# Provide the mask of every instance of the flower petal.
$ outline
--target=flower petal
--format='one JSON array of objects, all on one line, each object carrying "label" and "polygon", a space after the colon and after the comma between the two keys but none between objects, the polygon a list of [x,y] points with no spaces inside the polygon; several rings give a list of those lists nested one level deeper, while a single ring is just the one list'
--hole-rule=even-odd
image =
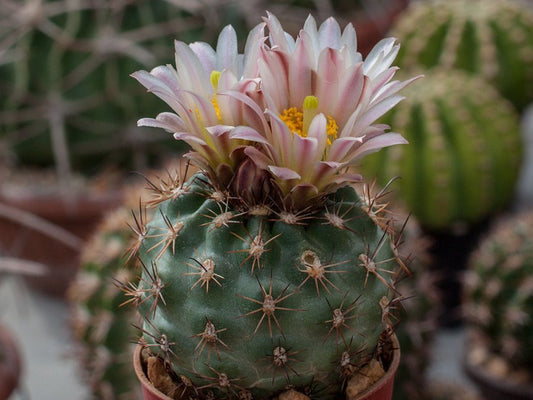
[{"label": "flower petal", "polygon": [[270,165],[268,168],[270,172],[272,172],[274,176],[275,176],[281,180],[287,180],[300,179],[301,177],[298,173],[291,169],[284,167],[282,167]]}]

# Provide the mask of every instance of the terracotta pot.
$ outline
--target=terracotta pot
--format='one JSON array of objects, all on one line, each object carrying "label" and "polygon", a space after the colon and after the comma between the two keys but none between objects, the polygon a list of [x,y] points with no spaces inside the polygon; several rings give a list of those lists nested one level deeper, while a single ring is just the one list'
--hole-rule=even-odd
[{"label": "terracotta pot", "polygon": [[41,263],[49,269],[43,276],[26,278],[29,284],[47,294],[55,296],[64,296],[67,288],[77,272],[80,250],[84,240],[90,236],[105,213],[121,204],[122,194],[119,190],[109,193],[70,196],[66,198],[59,195],[46,195],[38,196],[28,192],[22,193],[0,193],[0,248],[5,255]]},{"label": "terracotta pot", "polygon": [[[400,362],[400,349],[398,340],[395,335],[392,338],[392,346],[394,349],[391,363],[387,371],[383,377],[364,393],[355,398],[350,400],[392,400],[394,382],[394,378]],[[145,373],[141,360],[142,345],[137,345],[134,352],[133,358],[134,370],[141,384],[142,393],[145,400],[173,400],[161,392],[152,385]]]},{"label": "terracotta pot", "polygon": [[533,384],[525,385],[516,384],[490,374],[482,368],[478,366],[475,366],[468,362],[468,356],[463,361],[463,368],[467,376],[475,383],[485,400],[533,400]]},{"label": "terracotta pot", "polygon": [[15,340],[9,332],[0,324],[0,400],[7,400],[18,386],[22,369],[21,364],[21,360]]}]

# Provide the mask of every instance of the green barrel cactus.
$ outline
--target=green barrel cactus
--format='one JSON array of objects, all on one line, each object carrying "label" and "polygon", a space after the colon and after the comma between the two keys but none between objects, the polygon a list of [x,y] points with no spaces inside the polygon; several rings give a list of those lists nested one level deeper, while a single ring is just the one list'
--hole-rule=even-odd
[{"label": "green barrel cactus", "polygon": [[406,90],[407,99],[384,117],[383,121],[402,133],[410,141],[410,146],[390,148],[366,158],[362,164],[362,169],[368,178],[375,177],[382,185],[395,177],[400,177],[394,184],[393,192],[413,214],[424,228],[433,231],[452,231],[473,225],[501,210],[508,205],[513,196],[521,165],[522,153],[522,140],[518,117],[512,106],[490,85],[483,80],[460,71],[434,69],[426,72],[424,78]]},{"label": "green barrel cactus", "polygon": [[215,25],[223,23],[225,10],[230,11],[228,4],[212,8],[208,18],[199,4],[182,4],[165,0],[111,1],[49,0],[36,2],[22,0],[4,2],[0,10],[0,58],[0,91],[4,94],[0,100],[0,150],[2,162],[17,168],[28,167],[55,166],[61,176],[67,179],[73,170],[90,176],[107,168],[142,169],[159,161],[163,153],[183,152],[183,146],[166,140],[166,135],[155,132],[149,135],[141,132],[136,123],[142,112],[156,113],[165,109],[158,99],[145,96],[142,90],[129,76],[133,71],[169,61],[166,57],[172,50],[172,40],[176,38],[212,41]]},{"label": "green barrel cactus", "polygon": [[464,305],[465,319],[477,339],[474,343],[482,344],[488,352],[503,359],[511,371],[523,370],[529,372],[529,383],[531,383],[533,364],[533,321],[531,317],[533,313],[533,212],[523,211],[499,221],[481,242],[479,246],[470,259],[469,268],[465,276]]},{"label": "green barrel cactus", "polygon": [[[144,228],[137,251],[144,272],[138,284],[123,287],[143,316],[141,343],[163,363],[163,370],[169,371],[165,392],[174,398],[270,398],[292,388],[307,396],[328,399],[343,396],[355,398],[363,371],[375,367],[383,373],[391,364],[391,336],[402,299],[395,285],[400,272],[404,269],[391,223],[381,204],[372,196],[359,196],[354,186],[363,183],[362,177],[349,171],[349,166],[363,156],[387,146],[406,143],[404,138],[373,122],[401,99],[396,93],[412,81],[391,81],[396,69],[390,66],[399,48],[394,39],[384,39],[363,62],[356,48],[355,29],[350,25],[343,31],[332,17],[319,27],[310,15],[297,39],[290,38],[274,15],[269,13],[250,33],[242,54],[238,53],[237,38],[229,26],[222,31],[215,49],[205,44],[176,42],[176,68],[168,65],[132,74],[142,85],[168,103],[172,111],[139,120],[139,125],[163,128],[193,148],[187,156],[201,171],[189,177],[184,172],[179,185],[150,185],[155,194],[153,218]],[[147,376],[156,384],[150,367],[152,358],[148,358]]]},{"label": "green barrel cactus", "polygon": [[71,325],[81,372],[94,397],[98,399],[139,399],[139,390],[131,363],[134,346],[132,343],[137,331],[132,325],[140,321],[135,309],[120,306],[129,299],[120,288],[119,282],[136,279],[142,269],[136,259],[127,259],[126,250],[132,241],[130,225],[132,218],[129,207],[125,206],[109,213],[85,245],[82,252],[80,270],[68,291],[68,299],[72,306],[71,317]]},{"label": "green barrel cactus", "polygon": [[480,76],[493,84],[503,96],[510,100],[518,110],[522,110],[533,101],[533,39],[533,9],[529,3],[512,0],[431,0],[412,2],[407,11],[402,14],[391,29],[391,34],[399,39],[403,45],[398,56],[398,65],[405,68],[427,68],[438,66],[447,69],[460,69]]}]

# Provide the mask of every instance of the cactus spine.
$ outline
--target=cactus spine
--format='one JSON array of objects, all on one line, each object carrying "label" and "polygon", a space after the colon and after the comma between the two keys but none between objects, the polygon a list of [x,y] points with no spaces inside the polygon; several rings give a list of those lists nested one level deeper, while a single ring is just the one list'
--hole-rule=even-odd
[{"label": "cactus spine", "polygon": [[532,211],[525,211],[500,221],[482,241],[470,260],[469,269],[465,277],[464,309],[467,323],[473,329],[478,341],[488,352],[504,360],[508,370],[517,373],[522,370],[529,379],[525,381],[531,383],[531,373],[533,366],[533,338],[531,334],[533,327],[533,248],[532,236],[533,216]]},{"label": "cactus spine", "polygon": [[530,66],[533,62],[533,11],[530,5],[513,0],[432,0],[412,3],[396,22],[390,33],[399,39],[402,45],[398,58],[399,66],[406,68],[427,68],[439,66],[445,69],[460,69],[482,77],[491,83],[520,110],[533,101],[533,70]]},{"label": "cactus spine", "polygon": [[491,86],[479,78],[468,75],[463,72],[434,69],[426,73],[424,79],[406,91],[407,99],[383,118],[384,122],[393,126],[409,140],[410,146],[387,149],[364,160],[363,169],[368,177],[375,177],[383,184],[396,176],[402,177],[394,183],[397,195],[425,228],[437,231],[451,230],[458,226],[470,225],[478,222],[506,206],[512,197],[520,169],[522,153],[521,137],[517,114],[509,103]]}]

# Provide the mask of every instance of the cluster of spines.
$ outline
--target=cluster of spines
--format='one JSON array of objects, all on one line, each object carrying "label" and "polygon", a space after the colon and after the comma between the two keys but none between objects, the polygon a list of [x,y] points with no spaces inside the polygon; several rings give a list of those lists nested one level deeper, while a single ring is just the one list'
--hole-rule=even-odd
[{"label": "cluster of spines", "polygon": [[[276,316],[279,312],[298,312],[303,310],[286,306],[284,302],[299,291],[305,285],[313,285],[319,298],[339,289],[330,281],[331,274],[344,274],[343,262],[327,263],[320,259],[311,249],[302,253],[298,270],[305,276],[297,289],[289,289],[288,285],[280,291],[273,291],[272,273],[268,285],[256,279],[263,297],[259,299],[237,294],[253,307],[249,311],[236,318],[256,317],[258,321],[250,335],[255,336],[260,329],[268,329],[270,339],[273,344],[272,354],[264,356],[271,362],[272,382],[280,373],[285,379],[289,388],[291,383],[291,375],[298,375],[293,365],[298,362],[302,351],[285,346],[285,333]],[[159,208],[160,214],[166,228],[149,230],[140,218],[136,218],[137,223],[134,230],[138,242],[132,246],[130,257],[136,256],[145,239],[150,238],[156,243],[143,251],[154,253],[151,265],[141,265],[144,271],[143,278],[136,283],[122,286],[125,293],[131,297],[131,302],[138,305],[150,301],[149,310],[144,313],[144,326],[138,326],[144,336],[143,343],[148,339],[148,347],[159,356],[165,365],[170,365],[172,360],[179,360],[179,355],[174,351],[180,345],[170,341],[165,333],[159,332],[151,320],[158,308],[165,305],[164,285],[159,275],[157,262],[165,253],[175,254],[174,245],[184,226],[179,217],[174,221]],[[212,187],[203,175],[195,175],[195,180],[188,180],[186,167],[185,172],[169,173],[156,183],[149,181],[148,187],[154,195],[144,205],[154,207],[176,199],[189,192],[192,184],[199,183],[203,188],[203,196],[214,200],[216,205],[203,214],[206,228],[211,231],[228,228],[234,224],[242,225],[243,219],[260,215],[267,221],[282,221],[287,224],[306,227],[308,221],[318,217],[316,210],[293,211],[289,209],[274,209],[272,203],[250,206],[228,195],[227,191]],[[366,185],[360,208],[384,229],[383,235],[376,248],[365,247],[366,251],[357,260],[358,266],[366,269],[365,285],[370,275],[386,286],[390,295],[382,297],[379,302],[382,314],[383,331],[391,335],[403,299],[394,286],[399,272],[388,270],[380,265],[386,261],[399,262],[402,270],[406,270],[395,247],[399,238],[389,244],[394,250],[390,260],[375,261],[375,257],[391,232],[390,217],[381,201],[386,191],[382,191],[376,196],[371,196],[371,192]],[[340,305],[334,306],[325,298],[331,313],[331,318],[322,322],[329,326],[324,342],[335,336],[339,354],[338,375],[334,382],[346,382],[350,375],[368,361],[368,349],[353,349],[346,331],[350,331],[350,335],[358,335],[347,322],[357,317],[357,304],[365,299],[348,299],[345,294]],[[250,392],[223,373],[209,366],[212,376],[198,375],[205,382],[212,382],[198,386],[185,377],[176,377],[176,390],[182,387],[182,395],[209,396],[213,389],[230,397],[251,396]],[[279,234],[265,240],[262,235],[262,229],[260,221],[257,234],[253,235],[245,229],[242,233],[230,232],[244,245],[230,253],[242,253],[241,267],[246,263],[250,265],[250,275],[262,269],[263,256],[270,251],[270,244],[279,238]],[[192,257],[187,264],[189,271],[182,274],[194,277],[192,289],[199,288],[208,293],[211,287],[222,286],[225,277],[216,272],[215,262],[206,254],[202,254],[195,250],[196,257]],[[213,358],[220,358],[220,352],[228,348],[222,337],[227,328],[217,326],[206,316],[203,328],[191,336],[198,341],[194,350],[198,357],[206,352],[208,361]],[[322,224],[353,231],[346,216],[347,212],[341,200],[321,213]],[[312,390],[299,388],[310,395]],[[309,385],[317,390],[318,385]]]},{"label": "cluster of spines", "polygon": [[402,45],[397,61],[401,68],[423,68],[440,67],[446,69],[460,69],[479,76],[494,84],[503,96],[510,100],[519,110],[523,110],[533,99],[533,72],[530,66],[533,61],[533,13],[527,4],[511,0],[434,0],[425,2],[414,2],[397,20],[391,31],[391,35],[398,38]]},{"label": "cluster of spines", "polygon": [[465,277],[464,310],[467,323],[472,327],[479,342],[487,346],[488,352],[503,358],[512,369],[525,369],[530,371],[533,366],[533,340],[531,334],[533,327],[533,249],[532,233],[533,217],[532,211],[524,211],[512,216],[500,220],[486,236],[471,257]]}]

